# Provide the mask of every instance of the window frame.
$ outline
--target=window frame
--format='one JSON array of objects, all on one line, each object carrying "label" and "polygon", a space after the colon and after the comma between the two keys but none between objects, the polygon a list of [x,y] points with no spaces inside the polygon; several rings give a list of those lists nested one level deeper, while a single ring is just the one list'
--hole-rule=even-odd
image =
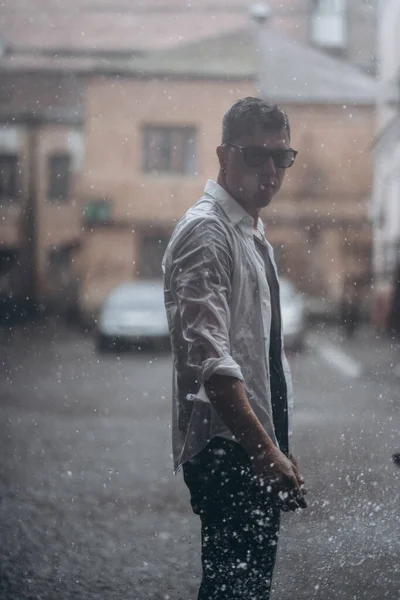
[{"label": "window frame", "polygon": [[[198,175],[197,166],[198,155],[197,152],[197,128],[195,125],[167,124],[160,124],[144,123],[141,129],[141,168],[143,173],[152,176],[169,176],[192,177]],[[152,142],[157,144],[157,136],[159,139],[155,151],[152,150]],[[152,151],[155,153],[151,156]]]},{"label": "window frame", "polygon": [[173,229],[173,225],[156,226],[140,224],[135,230],[136,242],[135,240],[136,254],[134,269],[134,276],[139,279],[162,279],[162,259],[171,236]]}]

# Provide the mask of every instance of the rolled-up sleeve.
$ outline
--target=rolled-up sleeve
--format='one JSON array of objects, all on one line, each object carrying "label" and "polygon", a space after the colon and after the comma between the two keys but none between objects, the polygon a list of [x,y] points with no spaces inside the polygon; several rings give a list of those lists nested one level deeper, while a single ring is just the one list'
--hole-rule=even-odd
[{"label": "rolled-up sleeve", "polygon": [[227,232],[217,220],[205,219],[181,234],[172,254],[171,274],[170,285],[172,294],[175,299],[181,323],[182,336],[188,345],[188,364],[198,372],[199,382],[203,383],[216,374],[229,376],[243,380],[241,369],[232,357],[230,351],[230,308],[232,269],[232,254],[230,250]]}]

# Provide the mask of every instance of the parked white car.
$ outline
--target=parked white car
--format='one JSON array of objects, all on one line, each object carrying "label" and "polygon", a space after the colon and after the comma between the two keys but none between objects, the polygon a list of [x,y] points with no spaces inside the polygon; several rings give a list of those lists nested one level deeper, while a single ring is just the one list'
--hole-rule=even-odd
[{"label": "parked white car", "polygon": [[126,345],[145,345],[149,344],[159,346],[168,345],[169,334],[166,314],[164,305],[163,282],[159,280],[138,280],[140,281],[125,282],[112,290],[102,306],[98,319],[96,335],[96,347],[98,351],[102,352]]},{"label": "parked white car", "polygon": [[303,296],[288,279],[282,277],[280,280],[280,291],[282,322],[282,327],[284,338],[284,344],[286,349],[291,350],[301,350],[304,345],[306,333],[306,317],[305,302]]},{"label": "parked white car", "polygon": [[[96,347],[99,353],[118,348],[124,345],[150,345],[160,347],[169,347],[169,335],[167,319],[164,304],[163,282],[159,280],[138,280],[140,281],[125,282],[112,290],[101,308],[98,319],[96,335]],[[303,297],[289,280],[280,278],[280,287],[282,322],[285,347],[289,350],[299,350],[303,347],[306,328],[305,307]]]}]

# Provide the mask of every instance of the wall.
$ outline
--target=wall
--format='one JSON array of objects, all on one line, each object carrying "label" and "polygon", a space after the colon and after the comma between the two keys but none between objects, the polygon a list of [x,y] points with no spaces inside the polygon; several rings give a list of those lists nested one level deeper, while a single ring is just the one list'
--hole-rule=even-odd
[{"label": "wall", "polygon": [[[83,203],[94,197],[106,197],[112,199],[113,222],[129,224],[133,230],[139,225],[171,227],[201,194],[207,178],[216,178],[218,167],[215,151],[220,139],[222,115],[236,98],[255,93],[251,82],[174,81],[125,79],[111,79],[96,77],[88,85],[86,103],[86,159],[82,185]],[[360,107],[294,105],[286,106],[292,123],[292,146],[300,150],[294,168],[289,169],[283,189],[265,214],[269,235],[275,244],[283,266],[302,289],[310,293],[323,294],[334,301],[339,299],[345,271],[349,268],[365,273],[369,270],[370,231],[367,222],[367,212],[371,183],[371,162],[368,150],[372,141],[374,117],[372,107]],[[141,125],[148,124],[186,124],[198,128],[198,173],[194,176],[150,176],[141,172]],[[86,280],[86,301],[91,307],[96,303],[90,299],[90,276]],[[99,282],[91,275],[94,290],[111,285]],[[127,274],[131,258],[130,243],[125,256]],[[110,248],[108,244],[103,246],[104,257]],[[355,259],[351,258],[353,245],[356,249]],[[87,258],[82,262],[87,266],[91,259]],[[286,252],[280,251],[281,244],[286,247]],[[365,250],[363,259],[360,244]],[[93,297],[100,298],[95,291]]]}]

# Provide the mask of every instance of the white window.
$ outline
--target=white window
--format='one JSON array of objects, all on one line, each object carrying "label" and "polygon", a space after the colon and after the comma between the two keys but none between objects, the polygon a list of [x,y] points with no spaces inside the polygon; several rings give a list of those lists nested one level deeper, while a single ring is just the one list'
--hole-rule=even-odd
[{"label": "white window", "polygon": [[314,0],[313,5],[314,3],[314,8],[313,12],[320,14],[326,14],[333,15],[342,14],[345,12],[346,4],[346,0]]},{"label": "white window", "polygon": [[344,49],[346,45],[346,0],[313,0],[312,4],[311,27],[311,38],[313,43],[320,47],[330,49]]}]

